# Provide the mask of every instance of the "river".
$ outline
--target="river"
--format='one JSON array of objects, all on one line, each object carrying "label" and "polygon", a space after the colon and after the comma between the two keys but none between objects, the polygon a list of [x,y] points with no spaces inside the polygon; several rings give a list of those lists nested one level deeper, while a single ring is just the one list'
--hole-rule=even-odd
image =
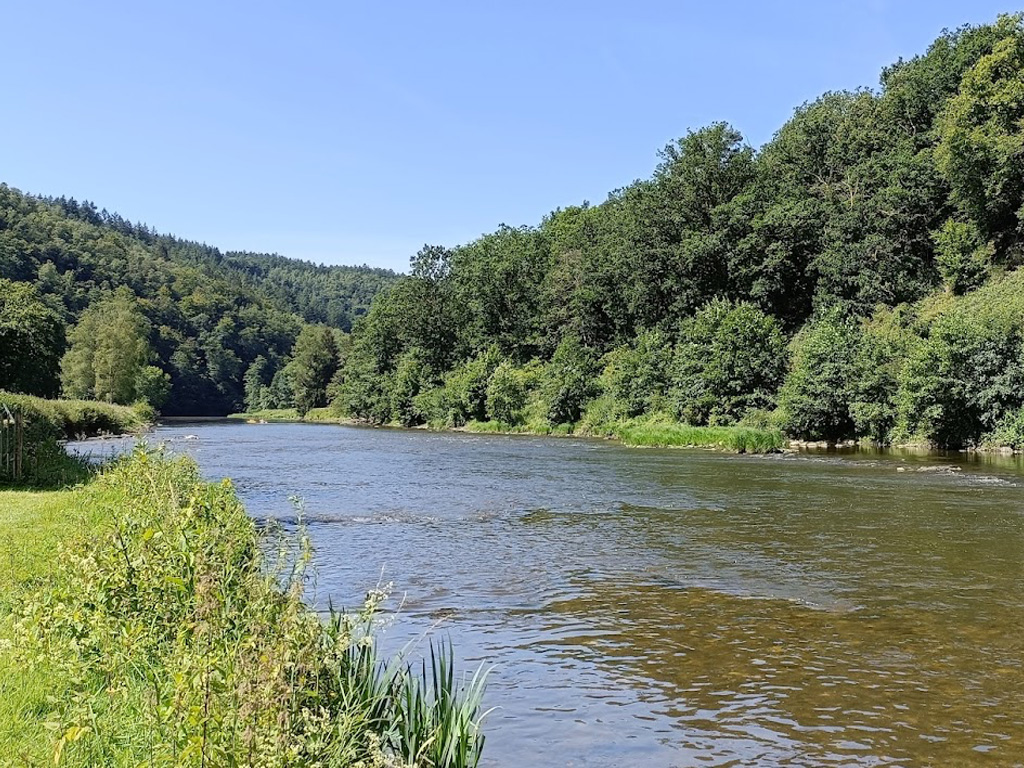
[{"label": "river", "polygon": [[464,666],[493,665],[486,705],[499,707],[487,720],[486,766],[889,765],[1024,765],[1024,471],[1012,460],[821,453],[742,456],[695,450],[630,449],[599,440],[476,435],[316,425],[215,422],[161,426],[148,439],[196,457],[207,478],[231,477],[252,515],[295,523],[297,496],[318,554],[314,602],[352,606],[379,581],[393,583],[394,623],[386,632],[392,646],[425,634],[451,638]]}]

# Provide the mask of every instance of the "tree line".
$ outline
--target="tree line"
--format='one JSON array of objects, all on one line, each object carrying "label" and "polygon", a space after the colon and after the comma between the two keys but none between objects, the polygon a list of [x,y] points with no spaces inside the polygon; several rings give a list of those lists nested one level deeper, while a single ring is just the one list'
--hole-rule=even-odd
[{"label": "tree line", "polygon": [[397,277],[391,271],[366,267],[326,267],[272,255],[222,252],[213,247],[168,236],[73,199],[34,197],[0,184],[0,389],[52,397],[60,393],[127,404],[142,399],[169,414],[216,415],[244,409],[246,402],[245,374],[258,361],[259,376],[279,385],[261,399],[270,406],[292,407],[296,397],[309,397],[292,386],[293,371],[278,375],[292,360],[294,346],[307,327],[330,326],[342,337],[368,308],[373,297]]},{"label": "tree line", "polygon": [[501,228],[459,247],[426,246],[411,260],[411,273],[388,287],[354,327],[348,351],[332,385],[334,412],[380,423],[453,425],[492,420],[512,428],[601,430],[626,418],[671,418],[693,424],[779,426],[793,437],[832,440],[870,438],[882,443],[916,440],[957,447],[987,442],[1024,448],[1024,284],[1016,271],[1024,254],[1024,30],[1020,16],[1003,16],[991,24],[945,32],[925,53],[883,69],[878,89],[832,92],[800,107],[767,144],[755,151],[730,124],[718,123],[692,132],[663,148],[655,174],[614,192],[602,203],[557,209],[536,226]]},{"label": "tree line", "polygon": [[1024,447],[1024,238],[1024,26],[1019,15],[943,33],[924,53],[883,69],[878,88],[828,93],[799,107],[768,143],[756,150],[725,122],[692,131],[662,149],[654,174],[613,192],[603,203],[560,207],[535,226],[503,227],[459,247],[423,246],[403,277],[364,268],[319,267],[274,256],[229,253],[169,237],[74,201],[33,198],[0,186],[0,319],[0,388],[74,393],[112,400],[164,400],[166,412],[200,414],[290,406],[304,412],[330,401],[334,414],[379,423],[451,426],[483,421],[513,429],[603,431],[632,419],[672,419],[690,424],[779,427],[792,437],[835,441],[866,437],[881,443],[920,440],[951,447],[991,444]]}]

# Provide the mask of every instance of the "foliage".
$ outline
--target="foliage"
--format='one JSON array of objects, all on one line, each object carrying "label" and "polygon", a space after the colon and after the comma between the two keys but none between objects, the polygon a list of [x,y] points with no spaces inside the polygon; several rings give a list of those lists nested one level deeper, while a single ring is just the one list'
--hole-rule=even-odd
[{"label": "foliage", "polygon": [[597,394],[596,380],[599,369],[598,361],[592,351],[570,336],[562,340],[544,372],[541,384],[541,391],[548,408],[547,417],[554,424],[571,423],[579,420],[587,403]]},{"label": "foliage", "polygon": [[683,421],[692,424],[733,424],[740,420],[749,408],[770,409],[775,405],[775,394],[785,374],[787,363],[785,341],[778,322],[748,302],[732,303],[718,298],[707,304],[694,316],[684,321],[672,365],[672,400],[676,412]]},{"label": "foliage", "polygon": [[[86,202],[31,197],[0,183],[0,278],[34,286],[46,306],[57,315],[62,328],[76,324],[85,310],[109,297],[118,288],[127,288],[151,327],[148,337],[155,356],[148,361],[170,374],[173,386],[163,412],[173,415],[222,415],[243,407],[243,374],[261,354],[270,364],[270,377],[284,366],[302,323],[325,323],[344,331],[365,314],[373,297],[397,279],[391,271],[361,267],[325,267],[275,256],[221,252],[209,246],[160,234]],[[16,370],[25,370],[37,358],[19,354]],[[63,353],[63,330],[51,355]],[[33,323],[42,340],[46,322]],[[51,371],[50,390],[37,394],[56,395]]]},{"label": "foliage", "polygon": [[863,323],[854,359],[853,379],[849,409],[856,427],[856,433],[880,444],[888,444],[893,440],[898,419],[898,403],[901,374],[911,348],[916,342],[916,337],[909,327],[910,313],[904,310],[880,309],[875,315]]},{"label": "foliage", "polygon": [[974,227],[951,218],[933,235],[936,245],[936,260],[947,290],[957,295],[961,295],[981,284],[987,275],[988,267],[989,248],[982,245]]},{"label": "foliage", "polygon": [[488,381],[486,393],[486,411],[491,418],[506,425],[514,425],[523,421],[525,408],[531,391],[537,386],[540,376],[539,366],[533,365],[523,368],[516,367],[509,360],[504,360],[495,368]]},{"label": "foliage", "polygon": [[995,25],[1000,37],[989,52],[979,58],[964,75],[958,93],[946,104],[938,123],[939,143],[936,150],[938,165],[952,187],[954,201],[971,219],[983,236],[993,240],[1004,255],[1022,241],[1024,218],[1024,164],[1021,159],[1024,152],[1024,26],[1021,16],[1001,16]]},{"label": "foliage", "polygon": [[[86,459],[68,454],[61,442],[68,439],[121,433],[141,428],[153,418],[144,406],[128,407],[88,401],[49,400],[26,395],[16,395],[0,391],[0,484],[50,488],[63,487],[83,482],[91,476],[92,468]],[[20,435],[16,425],[20,419]]]},{"label": "foliage", "polygon": [[4,683],[46,674],[53,695],[23,715],[22,728],[35,733],[35,754],[63,765],[136,765],[367,766],[376,765],[475,766],[484,741],[479,729],[484,672],[463,683],[455,676],[451,649],[430,648],[431,666],[417,672],[402,656],[380,659],[373,637],[374,614],[385,593],[374,589],[359,615],[333,613],[326,623],[301,600],[311,558],[308,542],[259,533],[228,484],[210,485],[201,482],[196,465],[183,460],[167,461],[141,451],[107,471],[75,501],[104,524],[58,553],[58,567],[18,600],[14,648],[7,651],[15,662]]},{"label": "foliage", "polygon": [[59,362],[64,348],[63,327],[60,315],[45,304],[34,286],[0,278],[0,389],[45,397],[57,396],[59,388]]},{"label": "foliage", "polygon": [[325,326],[305,326],[296,340],[293,350],[292,369],[294,400],[295,406],[301,416],[313,408],[326,406],[327,402],[327,388],[338,368],[339,360],[334,334],[331,329]]},{"label": "foliage", "polygon": [[834,312],[809,324],[797,335],[792,344],[792,367],[779,393],[783,428],[788,434],[805,439],[820,439],[833,442],[853,437],[856,432],[851,410],[854,372],[860,332],[853,322]]},{"label": "foliage", "polygon": [[119,434],[135,431],[148,425],[145,409],[137,406],[124,406],[94,401],[64,399],[55,400],[12,394],[0,391],[0,413],[4,406],[22,412],[28,420],[39,424],[47,436],[57,440],[80,439],[102,435]]},{"label": "foliage", "polygon": [[605,366],[601,375],[602,390],[610,396],[615,416],[631,417],[659,409],[667,395],[672,355],[672,346],[665,333],[657,330],[640,332],[632,343],[615,348],[604,358]]},{"label": "foliage", "polygon": [[114,295],[91,306],[84,312],[78,324],[69,332],[69,348],[62,361],[62,382],[65,393],[74,398],[86,398],[124,404],[143,399],[137,389],[137,384],[156,385],[157,378],[150,376],[149,381],[143,372],[152,356],[152,350],[149,343],[150,326],[138,307],[135,297],[128,290],[121,290]]}]

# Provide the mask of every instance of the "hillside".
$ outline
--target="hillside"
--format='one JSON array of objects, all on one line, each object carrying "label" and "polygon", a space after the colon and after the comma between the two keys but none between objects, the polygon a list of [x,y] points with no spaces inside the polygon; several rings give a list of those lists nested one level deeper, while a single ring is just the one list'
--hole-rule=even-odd
[{"label": "hillside", "polygon": [[[0,278],[32,286],[63,329],[72,327],[87,309],[112,296],[117,289],[127,290],[146,321],[145,335],[151,349],[146,361],[168,374],[171,388],[163,410],[170,414],[225,414],[244,406],[243,375],[258,357],[266,359],[270,377],[285,364],[303,323],[321,323],[346,332],[366,312],[373,297],[397,277],[391,271],[366,267],[322,266],[273,255],[222,252],[211,246],[156,233],[145,225],[129,222],[94,205],[61,198],[41,199],[0,184]],[[52,396],[60,386],[55,362],[37,373],[31,386],[9,387]],[[59,334],[49,357],[58,362],[64,351],[63,334]]]}]

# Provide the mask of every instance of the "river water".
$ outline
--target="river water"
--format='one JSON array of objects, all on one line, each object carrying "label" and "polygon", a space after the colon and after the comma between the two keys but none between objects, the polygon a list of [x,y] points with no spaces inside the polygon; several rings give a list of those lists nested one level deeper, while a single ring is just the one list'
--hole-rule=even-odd
[{"label": "river water", "polygon": [[628,449],[605,441],[459,434],[295,424],[252,425],[226,422],[160,426],[149,440],[194,456],[208,478],[231,477],[252,515],[294,523],[298,496],[317,551],[316,603],[353,606],[378,582],[392,582],[395,616],[386,641],[394,646],[425,634],[451,639],[464,666],[493,665],[486,705],[500,707],[488,717],[484,766],[889,765],[1024,765],[1024,471],[1014,461],[859,454],[740,456],[693,450]]}]

